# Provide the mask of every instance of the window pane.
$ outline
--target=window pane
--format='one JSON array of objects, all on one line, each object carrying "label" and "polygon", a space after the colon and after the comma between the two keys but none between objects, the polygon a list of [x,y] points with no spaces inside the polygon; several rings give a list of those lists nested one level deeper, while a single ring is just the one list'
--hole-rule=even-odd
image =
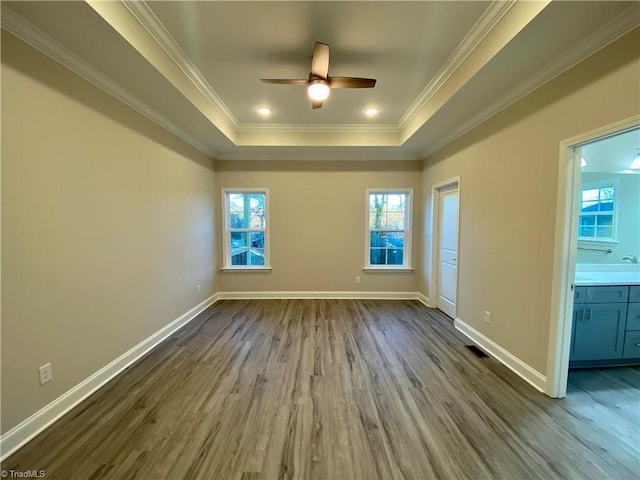
[{"label": "window pane", "polygon": [[229,206],[230,228],[243,228],[266,229],[266,224],[265,220],[266,216],[266,195],[262,193],[243,194],[233,193],[229,195]]},{"label": "window pane", "polygon": [[389,247],[398,248],[404,248],[404,232],[389,232],[387,237],[388,245]]},{"label": "window pane", "polygon": [[582,190],[582,201],[585,202],[597,202],[599,199],[599,189],[590,189],[586,190]]},{"label": "window pane", "polygon": [[387,216],[386,228],[393,229],[404,229],[405,225],[405,216],[404,212],[389,212]]},{"label": "window pane", "polygon": [[404,212],[405,208],[405,200],[406,194],[392,194],[388,195],[388,199],[387,203],[389,212]]},{"label": "window pane", "polygon": [[250,251],[250,255],[251,261],[250,265],[263,265],[265,264],[264,259],[264,249],[259,248],[252,248]]},{"label": "window pane", "polygon": [[379,249],[373,248],[371,249],[370,250],[370,264],[373,265],[382,265],[386,264],[386,250],[384,249]]},{"label": "window pane", "polygon": [[235,248],[248,246],[247,241],[247,233],[241,232],[231,232],[231,242],[232,254],[236,252],[233,251]]},{"label": "window pane", "polygon": [[266,225],[265,224],[265,212],[266,194],[248,194],[248,202],[250,206],[250,228],[257,228],[264,229]]},{"label": "window pane", "polygon": [[229,210],[232,212],[244,212],[244,194],[238,194],[230,193],[229,196]]},{"label": "window pane", "polygon": [[601,227],[600,226],[596,227],[596,236],[600,238],[611,238],[612,236],[612,227],[610,226],[605,226]]},{"label": "window pane", "polygon": [[245,220],[244,213],[240,212],[230,212],[230,228],[234,229],[245,228]]},{"label": "window pane", "polygon": [[583,212],[593,212],[598,211],[598,205],[599,205],[597,201],[591,201],[587,202],[583,201],[582,203],[581,210]]},{"label": "window pane", "polygon": [[579,236],[584,237],[593,237],[595,234],[594,227],[590,226],[581,226],[579,230]]},{"label": "window pane", "polygon": [[392,265],[402,265],[403,263],[403,249],[388,249],[387,252],[387,264]]},{"label": "window pane", "polygon": [[600,211],[613,211],[613,205],[614,205],[612,201],[602,201],[600,204]]},{"label": "window pane", "polygon": [[612,226],[613,220],[613,215],[598,215],[597,220],[598,226]]},{"label": "window pane", "polygon": [[615,189],[613,188],[615,187],[605,187],[600,189],[600,193],[599,197],[601,201],[604,201],[613,202]]},{"label": "window pane", "polygon": [[386,220],[385,216],[386,208],[386,195],[382,194],[370,194],[369,201],[369,228],[386,228]]},{"label": "window pane", "polygon": [[242,252],[232,255],[231,260],[232,265],[247,265],[247,254],[246,250]]},{"label": "window pane", "polygon": [[595,225],[595,220],[596,216],[594,215],[584,215],[580,216],[580,225],[582,226]]},{"label": "window pane", "polygon": [[370,232],[370,246],[373,247],[384,247],[386,246],[387,232]]},{"label": "window pane", "polygon": [[250,240],[251,248],[259,248],[263,249],[265,245],[264,244],[264,233],[262,232],[254,232],[250,233]]}]

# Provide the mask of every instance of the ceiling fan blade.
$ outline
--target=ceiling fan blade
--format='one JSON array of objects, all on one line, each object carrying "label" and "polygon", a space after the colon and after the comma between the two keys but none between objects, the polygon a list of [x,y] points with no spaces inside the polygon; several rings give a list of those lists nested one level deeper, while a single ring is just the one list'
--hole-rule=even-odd
[{"label": "ceiling fan blade", "polygon": [[326,79],[328,75],[329,61],[329,45],[318,42],[316,42],[314,48],[312,57],[311,74],[316,77]]},{"label": "ceiling fan blade", "polygon": [[323,101],[321,100],[312,100],[312,108],[315,109],[321,108],[323,105]]},{"label": "ceiling fan blade", "polygon": [[365,78],[349,77],[336,77],[332,76],[327,79],[329,84],[330,88],[373,88],[376,83],[376,79]]},{"label": "ceiling fan blade", "polygon": [[281,84],[302,85],[307,85],[309,80],[305,79],[261,79],[261,82],[271,84]]}]

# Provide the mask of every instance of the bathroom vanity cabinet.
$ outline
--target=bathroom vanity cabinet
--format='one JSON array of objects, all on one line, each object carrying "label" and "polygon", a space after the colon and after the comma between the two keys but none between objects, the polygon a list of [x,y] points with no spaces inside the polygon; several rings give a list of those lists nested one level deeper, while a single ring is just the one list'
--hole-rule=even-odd
[{"label": "bathroom vanity cabinet", "polygon": [[609,285],[605,286],[575,286],[574,295],[573,326],[571,344],[570,367],[621,365],[640,363],[640,286],[618,285]]}]

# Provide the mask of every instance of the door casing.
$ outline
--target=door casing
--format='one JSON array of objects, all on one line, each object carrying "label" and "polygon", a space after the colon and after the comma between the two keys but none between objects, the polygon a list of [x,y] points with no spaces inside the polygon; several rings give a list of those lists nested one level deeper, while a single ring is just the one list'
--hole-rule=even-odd
[{"label": "door casing", "polygon": [[578,201],[581,177],[580,159],[573,151],[582,145],[636,128],[640,125],[640,115],[638,115],[562,141],[559,148],[559,159],[553,268],[550,324],[546,379],[546,394],[555,398],[566,397],[573,312],[573,290],[577,253]]}]

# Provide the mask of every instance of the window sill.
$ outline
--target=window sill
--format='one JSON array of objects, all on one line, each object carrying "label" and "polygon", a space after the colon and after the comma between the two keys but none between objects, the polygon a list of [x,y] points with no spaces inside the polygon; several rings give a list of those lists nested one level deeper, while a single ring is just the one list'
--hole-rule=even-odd
[{"label": "window sill", "polygon": [[219,269],[221,270],[219,271],[228,272],[269,272],[273,269],[270,267],[224,267]]},{"label": "window sill", "polygon": [[578,245],[583,244],[583,245],[592,246],[614,246],[618,245],[619,242],[616,240],[604,240],[594,239],[582,238],[578,238]]},{"label": "window sill", "polygon": [[409,267],[385,267],[387,266],[381,267],[376,267],[370,266],[368,267],[363,267],[363,272],[378,272],[401,273],[406,273],[413,272],[415,268]]}]

